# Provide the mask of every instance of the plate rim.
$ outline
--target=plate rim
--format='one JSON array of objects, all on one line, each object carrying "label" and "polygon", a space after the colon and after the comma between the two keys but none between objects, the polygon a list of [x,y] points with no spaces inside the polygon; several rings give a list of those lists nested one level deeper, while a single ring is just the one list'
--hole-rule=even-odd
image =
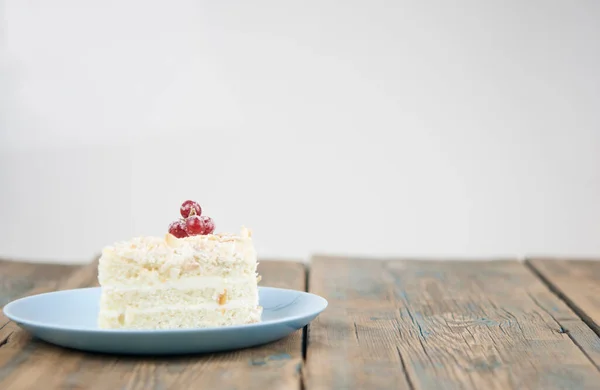
[{"label": "plate rim", "polygon": [[151,329],[103,329],[101,328],[93,329],[61,325],[50,324],[43,322],[25,319],[11,313],[11,307],[20,304],[27,300],[32,298],[46,295],[70,293],[77,291],[88,290],[101,290],[102,286],[98,286],[54,291],[36,294],[16,299],[5,305],[2,309],[3,313],[12,321],[22,327],[23,325],[33,327],[63,331],[87,333],[118,334],[153,334],[190,333],[220,331],[237,331],[235,330],[258,328],[268,325],[279,325],[309,317],[313,315],[316,317],[328,307],[328,300],[321,296],[313,293],[304,291],[274,287],[264,286],[258,286],[259,290],[296,292],[302,295],[317,299],[321,304],[318,310],[314,310],[309,314],[290,316],[278,319],[257,322],[248,324],[194,328]]}]

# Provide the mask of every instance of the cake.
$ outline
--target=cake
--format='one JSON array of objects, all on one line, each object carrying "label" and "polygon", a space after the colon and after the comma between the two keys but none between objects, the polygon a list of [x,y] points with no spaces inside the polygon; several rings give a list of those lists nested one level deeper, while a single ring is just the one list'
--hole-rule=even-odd
[{"label": "cake", "polygon": [[197,221],[198,214],[193,213],[171,225],[168,233],[161,237],[151,236],[134,238],[128,241],[118,242],[103,249],[99,262],[98,277],[102,289],[98,322],[100,329],[152,329],[197,328],[236,325],[259,322],[262,310],[258,301],[257,255],[253,244],[250,230],[242,227],[240,235],[226,234],[213,234],[214,223],[205,219],[197,230],[187,228],[190,218]]}]

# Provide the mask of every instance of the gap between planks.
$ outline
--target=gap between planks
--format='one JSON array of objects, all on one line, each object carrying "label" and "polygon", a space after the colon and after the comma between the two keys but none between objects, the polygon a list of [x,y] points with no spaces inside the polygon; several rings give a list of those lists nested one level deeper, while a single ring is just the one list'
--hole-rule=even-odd
[{"label": "gap between planks", "polygon": [[[561,324],[561,331],[567,334],[574,344],[578,346],[585,355],[600,372],[600,348],[591,348],[588,346],[593,345],[591,334],[600,338],[600,328],[591,316],[587,314],[583,308],[576,304],[574,300],[569,297],[567,292],[562,291],[560,287],[552,281],[550,275],[545,275],[539,267],[535,263],[540,261],[559,262],[561,260],[547,259],[525,259],[524,264],[545,286],[579,317],[581,324],[573,321],[566,323],[564,327]],[[573,266],[577,264],[577,260],[565,261],[572,262]]]},{"label": "gap between planks", "polygon": [[[550,290],[570,308],[574,312],[579,316],[584,323],[600,337],[600,329],[593,319],[571,299],[557,286],[553,283],[541,272],[535,266],[530,259],[526,259],[524,263],[546,286]],[[545,260],[548,261],[553,261],[551,260]]]},{"label": "gap between planks", "polygon": [[[305,326],[302,330],[302,350],[301,354],[302,358],[302,365],[300,371],[300,390],[306,390],[305,372],[307,352],[308,346],[308,336],[310,324]],[[306,292],[310,291],[309,280],[310,268],[310,264],[304,264],[304,284]]]}]

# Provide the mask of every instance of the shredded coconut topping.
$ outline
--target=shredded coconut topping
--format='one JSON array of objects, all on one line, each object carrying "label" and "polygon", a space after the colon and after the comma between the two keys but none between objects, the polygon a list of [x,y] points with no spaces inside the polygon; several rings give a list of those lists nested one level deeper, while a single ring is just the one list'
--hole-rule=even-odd
[{"label": "shredded coconut topping", "polygon": [[134,262],[152,267],[169,268],[175,266],[181,266],[185,269],[196,267],[200,264],[212,263],[223,264],[256,263],[256,253],[248,229],[242,228],[241,235],[223,234],[200,235],[178,238],[170,234],[163,237],[148,236],[144,237],[135,237],[128,241],[121,241],[103,249],[103,256],[112,257],[117,256],[124,260]]}]

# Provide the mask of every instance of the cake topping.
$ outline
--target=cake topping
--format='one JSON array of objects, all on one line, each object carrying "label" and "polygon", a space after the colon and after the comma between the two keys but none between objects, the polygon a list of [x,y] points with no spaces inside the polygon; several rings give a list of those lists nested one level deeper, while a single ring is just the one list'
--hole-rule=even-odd
[{"label": "cake topping", "polygon": [[190,200],[186,200],[180,207],[180,213],[183,218],[170,224],[168,232],[178,238],[182,238],[190,236],[203,235],[208,235],[213,233],[215,229],[214,221],[209,216],[201,216],[202,208],[197,202]]},{"label": "cake topping", "polygon": [[181,241],[174,237],[172,234],[168,233],[165,236],[165,241],[169,247],[173,248],[177,248],[181,246]]},{"label": "cake topping", "polygon": [[188,233],[186,231],[186,225],[184,221],[183,220],[179,220],[171,223],[169,226],[168,232],[174,236],[178,238],[188,237]]},{"label": "cake topping", "polygon": [[188,235],[199,235],[204,233],[205,229],[204,222],[201,216],[196,215],[192,215],[185,220],[186,226],[186,231]]},{"label": "cake topping", "polygon": [[200,217],[203,223],[204,227],[204,232],[201,234],[210,234],[214,233],[215,227],[214,221],[210,217],[206,216],[202,216]]},{"label": "cake topping", "polygon": [[252,231],[249,229],[245,227],[242,227],[241,232],[241,237],[244,238],[251,238],[252,236]]},{"label": "cake topping", "polygon": [[196,202],[191,200],[185,200],[180,207],[180,213],[183,218],[187,218],[193,215],[201,216],[202,212],[201,206]]}]

